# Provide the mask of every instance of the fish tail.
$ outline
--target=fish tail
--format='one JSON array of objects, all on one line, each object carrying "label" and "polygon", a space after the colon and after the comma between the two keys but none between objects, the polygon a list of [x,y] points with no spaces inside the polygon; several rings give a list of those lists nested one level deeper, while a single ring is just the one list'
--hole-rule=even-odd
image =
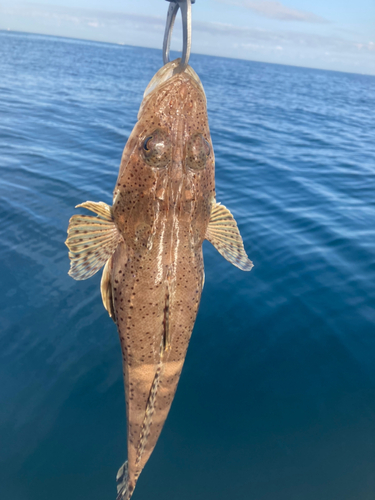
[{"label": "fish tail", "polygon": [[118,472],[116,477],[117,487],[117,495],[116,500],[129,500],[134,490],[134,486],[129,485],[128,461],[126,461],[120,468]]}]

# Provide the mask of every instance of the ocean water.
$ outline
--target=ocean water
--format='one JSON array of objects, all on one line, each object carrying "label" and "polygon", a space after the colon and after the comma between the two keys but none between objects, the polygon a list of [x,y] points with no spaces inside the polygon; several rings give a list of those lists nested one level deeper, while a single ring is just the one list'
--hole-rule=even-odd
[{"label": "ocean water", "polygon": [[[209,120],[216,157],[217,198],[234,213],[254,268],[246,274],[227,263],[207,241],[204,245],[206,283],[186,362],[172,408],[158,443],[139,480],[133,499],[226,500],[373,500],[375,496],[375,78],[371,77],[193,55],[190,62],[201,78],[207,95]],[[102,500],[115,498],[115,474],[126,457],[126,426],[120,350],[116,329],[101,304],[98,275],[81,283],[68,277],[69,259],[64,243],[68,221],[76,205],[88,199],[110,203],[123,147],[134,125],[144,89],[161,64],[161,51],[0,31],[0,272],[1,280],[0,331],[0,498],[4,500]]]}]

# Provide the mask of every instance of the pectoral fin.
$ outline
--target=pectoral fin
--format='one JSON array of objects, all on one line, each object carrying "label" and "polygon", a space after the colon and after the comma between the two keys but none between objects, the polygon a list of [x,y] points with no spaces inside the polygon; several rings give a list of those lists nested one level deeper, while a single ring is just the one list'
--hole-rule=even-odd
[{"label": "pectoral fin", "polygon": [[253,263],[248,257],[244,248],[243,241],[238,229],[237,224],[230,211],[223,205],[216,203],[213,206],[210,219],[206,233],[206,239],[212,243],[213,245],[225,259],[240,269],[245,271],[249,271],[253,268]]},{"label": "pectoral fin", "polygon": [[69,249],[69,257],[71,261],[71,266],[68,274],[77,280],[83,280],[88,278],[95,274],[107,261],[112,255],[121,240],[121,236],[118,231],[114,223],[111,210],[111,207],[101,202],[97,203],[88,201],[75,207],[82,207],[92,211],[98,215],[98,217],[79,215],[75,215],[70,219],[68,229],[68,237],[65,243]]}]

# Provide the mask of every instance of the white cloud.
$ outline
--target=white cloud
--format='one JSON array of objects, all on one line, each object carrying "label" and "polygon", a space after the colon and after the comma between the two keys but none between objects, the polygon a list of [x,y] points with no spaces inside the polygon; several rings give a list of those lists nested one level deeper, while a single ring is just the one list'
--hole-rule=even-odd
[{"label": "white cloud", "polygon": [[194,26],[194,30],[204,32],[208,35],[235,37],[238,39],[246,39],[255,43],[264,42],[279,46],[284,48],[289,45],[295,47],[299,46],[308,49],[326,49],[339,52],[352,52],[357,50],[360,43],[362,46],[362,50],[371,51],[375,49],[375,44],[372,42],[355,42],[341,37],[308,33],[304,32],[281,30],[271,30],[249,27],[240,27],[229,24],[217,23],[202,23],[196,22]]},{"label": "white cloud", "polygon": [[[251,26],[237,26],[226,23],[203,22],[195,20],[193,26],[193,52],[286,64],[303,64],[312,67],[320,67],[345,71],[358,71],[359,66],[362,72],[375,74],[374,47],[374,42],[359,36],[333,35],[316,34],[302,30],[280,29],[262,29]],[[56,7],[38,4],[14,4],[8,7],[0,6],[0,29],[10,28],[16,30],[124,44],[161,48],[165,23],[165,18],[155,16],[72,8]],[[181,22],[175,24],[175,35],[172,41],[172,48],[179,50],[181,46]],[[336,58],[330,67],[327,61],[327,54]]]},{"label": "white cloud", "polygon": [[160,31],[164,30],[165,20],[160,17],[154,16],[131,14],[119,12],[113,12],[90,9],[62,7],[35,3],[30,3],[26,4],[16,4],[8,7],[0,6],[0,13],[4,14],[21,16],[27,18],[39,18],[52,19],[58,21],[72,22],[76,24],[81,23],[92,27],[117,25],[119,26],[130,25],[134,27],[138,26],[144,28]]},{"label": "white cloud", "polygon": [[329,21],[313,13],[305,11],[290,8],[277,1],[271,0],[215,0],[221,3],[243,7],[249,9],[262,16],[267,18],[288,21],[296,21],[312,23],[328,23]]},{"label": "white cloud", "polygon": [[[375,51],[375,43],[361,40],[352,41],[342,37],[316,34],[295,31],[263,29],[252,27],[236,26],[232,24],[194,21],[193,34],[201,33],[206,36],[223,37],[232,37],[239,41],[243,40],[248,43],[264,45],[268,43],[272,47],[280,47],[284,49],[288,46],[297,46],[341,52],[351,52],[360,50],[364,52]],[[155,16],[143,15],[72,8],[55,7],[38,4],[29,4],[0,9],[5,15],[10,13],[26,17],[48,19],[59,22],[63,21],[67,23],[84,25],[97,28],[107,29],[108,34],[114,28],[123,31],[126,27],[138,30],[140,37],[152,33],[162,35],[164,30],[165,19]],[[181,24],[176,22],[175,30],[177,34],[176,39],[180,40]],[[279,3],[277,2],[265,2],[269,3]]]}]

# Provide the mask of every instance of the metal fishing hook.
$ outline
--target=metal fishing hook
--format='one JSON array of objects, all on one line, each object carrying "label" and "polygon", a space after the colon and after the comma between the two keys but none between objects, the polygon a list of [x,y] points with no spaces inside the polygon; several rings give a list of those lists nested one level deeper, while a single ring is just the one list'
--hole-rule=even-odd
[{"label": "metal fishing hook", "polygon": [[179,66],[174,70],[177,72],[181,72],[187,67],[190,55],[191,45],[191,5],[195,3],[195,0],[168,0],[170,4],[167,15],[166,25],[163,43],[163,58],[164,64],[168,64],[169,60],[170,45],[173,28],[176,16],[179,8],[181,9],[183,32],[183,47],[181,59]]}]

